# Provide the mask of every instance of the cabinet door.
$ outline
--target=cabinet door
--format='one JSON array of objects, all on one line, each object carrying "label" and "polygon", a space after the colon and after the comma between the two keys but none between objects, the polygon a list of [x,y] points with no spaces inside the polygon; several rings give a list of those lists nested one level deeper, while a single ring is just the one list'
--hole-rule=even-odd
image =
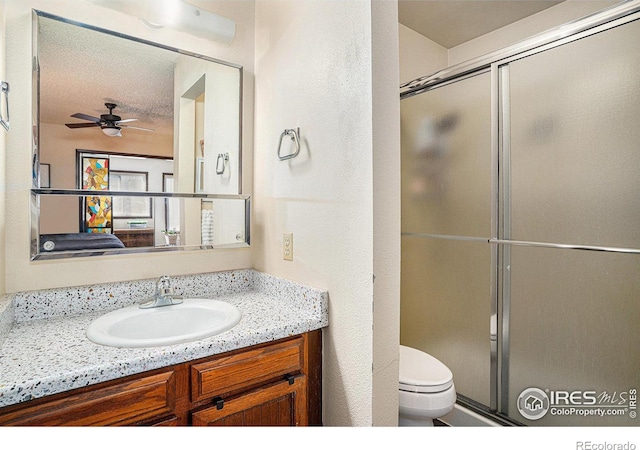
[{"label": "cabinet door", "polygon": [[292,385],[287,379],[274,384],[257,389],[224,401],[221,408],[214,406],[192,413],[192,425],[197,426],[306,426],[306,376],[302,375],[294,378]]},{"label": "cabinet door", "polygon": [[99,426],[132,424],[143,420],[167,415],[173,411],[176,401],[176,378],[173,371],[147,376],[118,384],[62,397],[56,400],[34,405],[0,416],[0,425],[66,426]]}]

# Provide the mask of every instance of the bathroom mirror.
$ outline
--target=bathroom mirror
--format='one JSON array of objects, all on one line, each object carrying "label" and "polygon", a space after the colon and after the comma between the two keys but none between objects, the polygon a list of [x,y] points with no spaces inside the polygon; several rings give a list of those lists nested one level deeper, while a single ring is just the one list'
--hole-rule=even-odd
[{"label": "bathroom mirror", "polygon": [[[83,234],[111,234],[125,243],[125,249],[106,247],[100,251],[92,248],[91,255],[127,251],[152,251],[182,248],[208,248],[248,245],[248,196],[241,195],[241,133],[242,67],[237,65],[78,23],[34,10],[34,121],[32,212],[32,259],[88,254],[82,246],[87,239]],[[73,246],[50,243],[53,235],[69,235],[74,241]],[[144,234],[139,230],[145,230],[146,236],[133,243],[127,236]],[[211,219],[219,234],[207,239],[213,232],[207,224]],[[167,245],[171,230],[181,238]],[[231,224],[234,231],[223,235],[221,230]]]}]

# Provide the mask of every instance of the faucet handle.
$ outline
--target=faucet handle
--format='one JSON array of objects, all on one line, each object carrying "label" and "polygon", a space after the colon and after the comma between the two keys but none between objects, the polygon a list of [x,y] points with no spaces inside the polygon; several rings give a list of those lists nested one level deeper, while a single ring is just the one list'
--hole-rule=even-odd
[{"label": "faucet handle", "polygon": [[170,278],[167,276],[161,276],[158,280],[156,286],[156,294],[153,298],[140,304],[138,308],[146,309],[179,304],[184,303],[181,297],[175,295],[172,287]]},{"label": "faucet handle", "polygon": [[162,276],[157,280],[156,295],[164,296],[173,294],[173,290],[169,276]]}]

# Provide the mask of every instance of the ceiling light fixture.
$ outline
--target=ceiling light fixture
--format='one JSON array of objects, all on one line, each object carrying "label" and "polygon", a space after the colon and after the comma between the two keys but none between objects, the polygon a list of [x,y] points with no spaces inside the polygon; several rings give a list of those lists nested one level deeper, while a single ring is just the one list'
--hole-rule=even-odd
[{"label": "ceiling light fixture", "polygon": [[156,30],[162,29],[166,26],[159,24],[153,23],[143,18],[139,18],[139,19],[143,24],[149,28]]},{"label": "ceiling light fixture", "polygon": [[236,21],[194,6],[182,0],[138,0],[134,1],[118,0],[87,0],[94,4],[122,12],[136,17],[149,28],[156,30],[169,28],[228,45],[235,39]]},{"label": "ceiling light fixture", "polygon": [[122,135],[119,127],[102,127],[102,132],[106,135],[110,137],[121,137]]}]

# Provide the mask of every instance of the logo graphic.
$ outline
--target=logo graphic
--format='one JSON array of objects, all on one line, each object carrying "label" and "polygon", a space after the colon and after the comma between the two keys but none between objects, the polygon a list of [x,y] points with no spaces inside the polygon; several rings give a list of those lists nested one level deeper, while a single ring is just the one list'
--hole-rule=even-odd
[{"label": "logo graphic", "polygon": [[550,404],[549,398],[545,392],[537,388],[528,388],[521,393],[517,400],[517,408],[522,416],[530,420],[537,420],[542,418],[548,412]]},{"label": "logo graphic", "polygon": [[538,420],[549,414],[553,416],[566,416],[597,417],[620,416],[621,418],[636,419],[637,415],[637,388],[627,390],[617,391],[573,390],[543,390],[532,386],[522,391],[517,400],[517,409],[524,418],[531,420]]}]

